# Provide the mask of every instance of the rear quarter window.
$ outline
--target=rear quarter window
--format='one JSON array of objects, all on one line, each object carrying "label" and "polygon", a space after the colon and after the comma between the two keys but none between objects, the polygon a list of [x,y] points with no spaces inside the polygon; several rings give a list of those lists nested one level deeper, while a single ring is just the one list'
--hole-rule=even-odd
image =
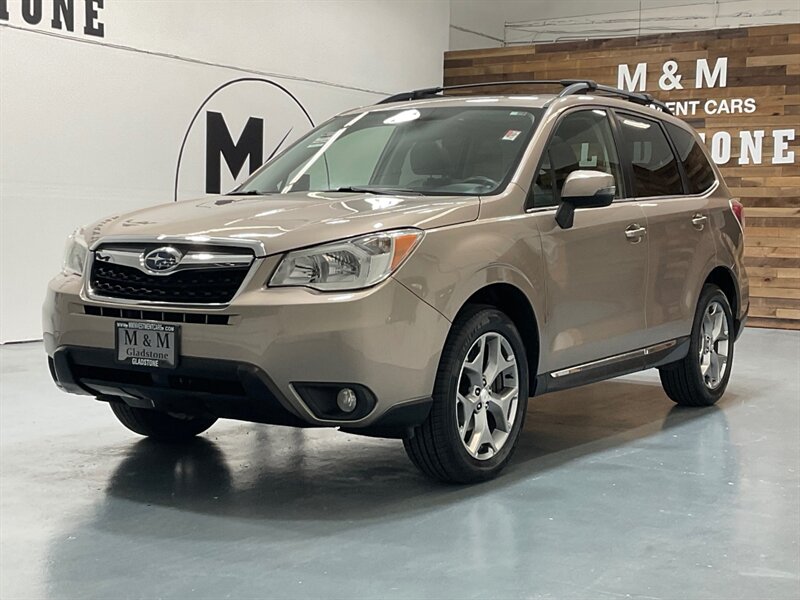
[{"label": "rear quarter window", "polygon": [[672,139],[687,176],[689,194],[699,194],[708,190],[716,180],[714,171],[696,138],[691,132],[670,123],[665,123],[668,133]]}]

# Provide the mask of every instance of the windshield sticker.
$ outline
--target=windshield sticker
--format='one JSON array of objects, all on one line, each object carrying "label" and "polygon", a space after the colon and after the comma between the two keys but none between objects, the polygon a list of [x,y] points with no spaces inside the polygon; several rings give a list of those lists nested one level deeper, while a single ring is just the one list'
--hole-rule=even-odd
[{"label": "windshield sticker", "polygon": [[517,138],[521,133],[521,131],[517,130],[508,130],[504,136],[502,138],[503,141],[513,141],[517,139]]},{"label": "windshield sticker", "polygon": [[327,133],[318,137],[311,142],[307,147],[310,148],[314,148],[323,146],[333,135],[333,133]]}]

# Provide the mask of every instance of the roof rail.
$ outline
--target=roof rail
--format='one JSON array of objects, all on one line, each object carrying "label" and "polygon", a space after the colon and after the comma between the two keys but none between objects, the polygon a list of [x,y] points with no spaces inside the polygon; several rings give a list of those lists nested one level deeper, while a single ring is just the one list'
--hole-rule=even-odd
[{"label": "roof rail", "polygon": [[453,90],[487,87],[515,85],[559,85],[563,87],[557,98],[588,92],[600,92],[607,95],[623,98],[642,105],[652,105],[667,113],[672,114],[668,106],[662,102],[655,99],[649,94],[642,92],[630,92],[609,86],[600,84],[588,79],[563,79],[559,80],[521,80],[486,82],[426,88],[396,94],[379,101],[378,104],[384,104],[397,102],[441,97],[442,92]]},{"label": "roof rail", "polygon": [[376,104],[383,104],[428,98],[434,98],[446,88],[443,87],[433,87],[399,93],[385,98]]},{"label": "roof rail", "polygon": [[399,93],[386,98],[376,104],[383,104],[404,101],[440,97],[439,94],[444,91],[504,85],[567,85],[577,80],[515,80],[513,81],[505,81],[487,82],[426,88]]},{"label": "roof rail", "polygon": [[576,80],[562,90],[557,96],[558,98],[586,92],[600,92],[608,96],[624,98],[638,104],[648,106],[654,106],[666,113],[672,115],[672,111],[665,103],[658,100],[648,93],[642,92],[632,92],[609,86],[597,83],[591,80]]}]

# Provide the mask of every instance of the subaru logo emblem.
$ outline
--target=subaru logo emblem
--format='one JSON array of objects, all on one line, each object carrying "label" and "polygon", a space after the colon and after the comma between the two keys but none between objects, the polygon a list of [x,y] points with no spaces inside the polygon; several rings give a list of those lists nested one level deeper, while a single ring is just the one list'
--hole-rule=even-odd
[{"label": "subaru logo emblem", "polygon": [[143,263],[146,269],[154,272],[163,273],[172,270],[180,263],[182,256],[181,251],[169,246],[165,246],[153,250],[147,253],[143,257]]}]

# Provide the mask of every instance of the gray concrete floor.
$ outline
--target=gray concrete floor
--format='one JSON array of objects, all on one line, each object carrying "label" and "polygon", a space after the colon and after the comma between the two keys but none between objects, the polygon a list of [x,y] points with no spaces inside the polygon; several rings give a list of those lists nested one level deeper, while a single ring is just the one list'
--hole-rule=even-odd
[{"label": "gray concrete floor", "polygon": [[5,598],[590,598],[800,598],[800,333],[748,329],[738,345],[734,373],[727,394],[717,407],[699,410],[677,409],[663,394],[654,371],[532,400],[521,444],[510,468],[497,481],[474,487],[448,487],[426,481],[408,463],[400,442],[355,437],[329,430],[307,431],[222,421],[194,443],[184,447],[164,447],[141,440],[120,426],[104,404],[59,392],[49,380],[40,343],[1,347],[2,375],[0,406],[0,465],[2,472],[0,527],[0,597]]}]

